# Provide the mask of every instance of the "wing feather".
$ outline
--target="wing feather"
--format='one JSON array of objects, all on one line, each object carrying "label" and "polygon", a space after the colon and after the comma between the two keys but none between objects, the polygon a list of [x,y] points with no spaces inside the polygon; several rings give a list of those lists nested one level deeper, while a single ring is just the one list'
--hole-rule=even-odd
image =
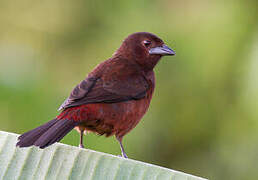
[{"label": "wing feather", "polygon": [[139,71],[138,67],[133,64],[117,61],[115,62],[111,61],[112,65],[106,66],[107,62],[102,64],[98,67],[84,80],[79,83],[73,90],[70,95],[60,107],[59,110],[65,109],[69,107],[78,106],[83,104],[96,103],[113,103],[131,100],[135,100],[140,99],[145,97],[148,89],[150,88],[150,84],[145,77],[141,71]]}]

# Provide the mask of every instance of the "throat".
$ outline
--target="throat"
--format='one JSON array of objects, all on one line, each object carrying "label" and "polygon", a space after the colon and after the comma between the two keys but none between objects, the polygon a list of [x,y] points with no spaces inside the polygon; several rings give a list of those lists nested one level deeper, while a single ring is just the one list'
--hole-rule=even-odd
[{"label": "throat", "polygon": [[157,56],[151,58],[147,58],[146,60],[140,62],[140,64],[143,70],[147,73],[151,71],[153,71],[154,67],[156,66],[160,59],[160,57],[155,57]]}]

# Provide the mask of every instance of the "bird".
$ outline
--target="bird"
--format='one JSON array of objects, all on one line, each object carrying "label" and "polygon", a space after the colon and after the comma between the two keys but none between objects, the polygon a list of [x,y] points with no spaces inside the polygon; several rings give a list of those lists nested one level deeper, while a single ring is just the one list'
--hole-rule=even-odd
[{"label": "bird", "polygon": [[52,120],[42,125],[19,136],[16,146],[23,147],[36,146],[40,148],[45,148],[59,141],[68,133],[73,129],[77,130],[80,135],[79,147],[84,149],[83,140],[84,134],[91,132],[108,137],[114,135],[118,141],[120,146],[122,157],[128,158],[122,143],[123,137],[133,129],[140,121],[148,109],[150,104],[155,87],[155,75],[153,70],[156,65],[163,56],[172,56],[176,53],[170,48],[157,36],[148,32],[136,32],[124,39],[121,45],[110,58],[97,65],[71,92],[69,96],[63,103],[58,110],[62,112]]}]

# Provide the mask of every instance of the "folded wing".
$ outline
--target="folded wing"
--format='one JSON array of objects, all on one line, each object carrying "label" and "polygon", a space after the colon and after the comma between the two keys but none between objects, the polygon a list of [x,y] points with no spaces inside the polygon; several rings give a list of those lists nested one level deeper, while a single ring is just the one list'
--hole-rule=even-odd
[{"label": "folded wing", "polygon": [[[80,82],[73,90],[70,95],[60,107],[59,110],[65,109],[69,107],[79,106],[83,104],[98,103],[113,103],[131,100],[135,100],[143,98],[146,96],[147,91],[150,87],[150,86],[143,73],[139,71],[136,65],[118,61],[119,62],[112,62],[112,68],[105,68],[105,64],[100,64],[101,67],[97,67],[86,79]],[[133,68],[128,66],[135,66]]]}]

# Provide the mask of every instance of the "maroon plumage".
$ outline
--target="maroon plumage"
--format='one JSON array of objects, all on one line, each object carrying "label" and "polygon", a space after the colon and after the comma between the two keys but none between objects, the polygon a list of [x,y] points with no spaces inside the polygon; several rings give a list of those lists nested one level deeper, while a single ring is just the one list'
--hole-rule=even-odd
[{"label": "maroon plumage", "polygon": [[148,109],[155,86],[155,78],[153,69],[163,55],[175,55],[171,49],[167,47],[161,39],[151,33],[143,32],[131,34],[125,39],[120,47],[111,58],[101,63],[79,84],[75,87],[69,96],[59,109],[63,111],[55,119],[47,123],[20,136],[17,146],[26,147],[33,145],[43,148],[61,140],[66,134],[74,128],[80,132],[81,136],[80,147],[83,147],[82,141],[83,133],[87,131],[108,136],[115,135],[120,144],[123,156],[127,158],[122,145],[122,140],[125,134],[135,127]]}]

